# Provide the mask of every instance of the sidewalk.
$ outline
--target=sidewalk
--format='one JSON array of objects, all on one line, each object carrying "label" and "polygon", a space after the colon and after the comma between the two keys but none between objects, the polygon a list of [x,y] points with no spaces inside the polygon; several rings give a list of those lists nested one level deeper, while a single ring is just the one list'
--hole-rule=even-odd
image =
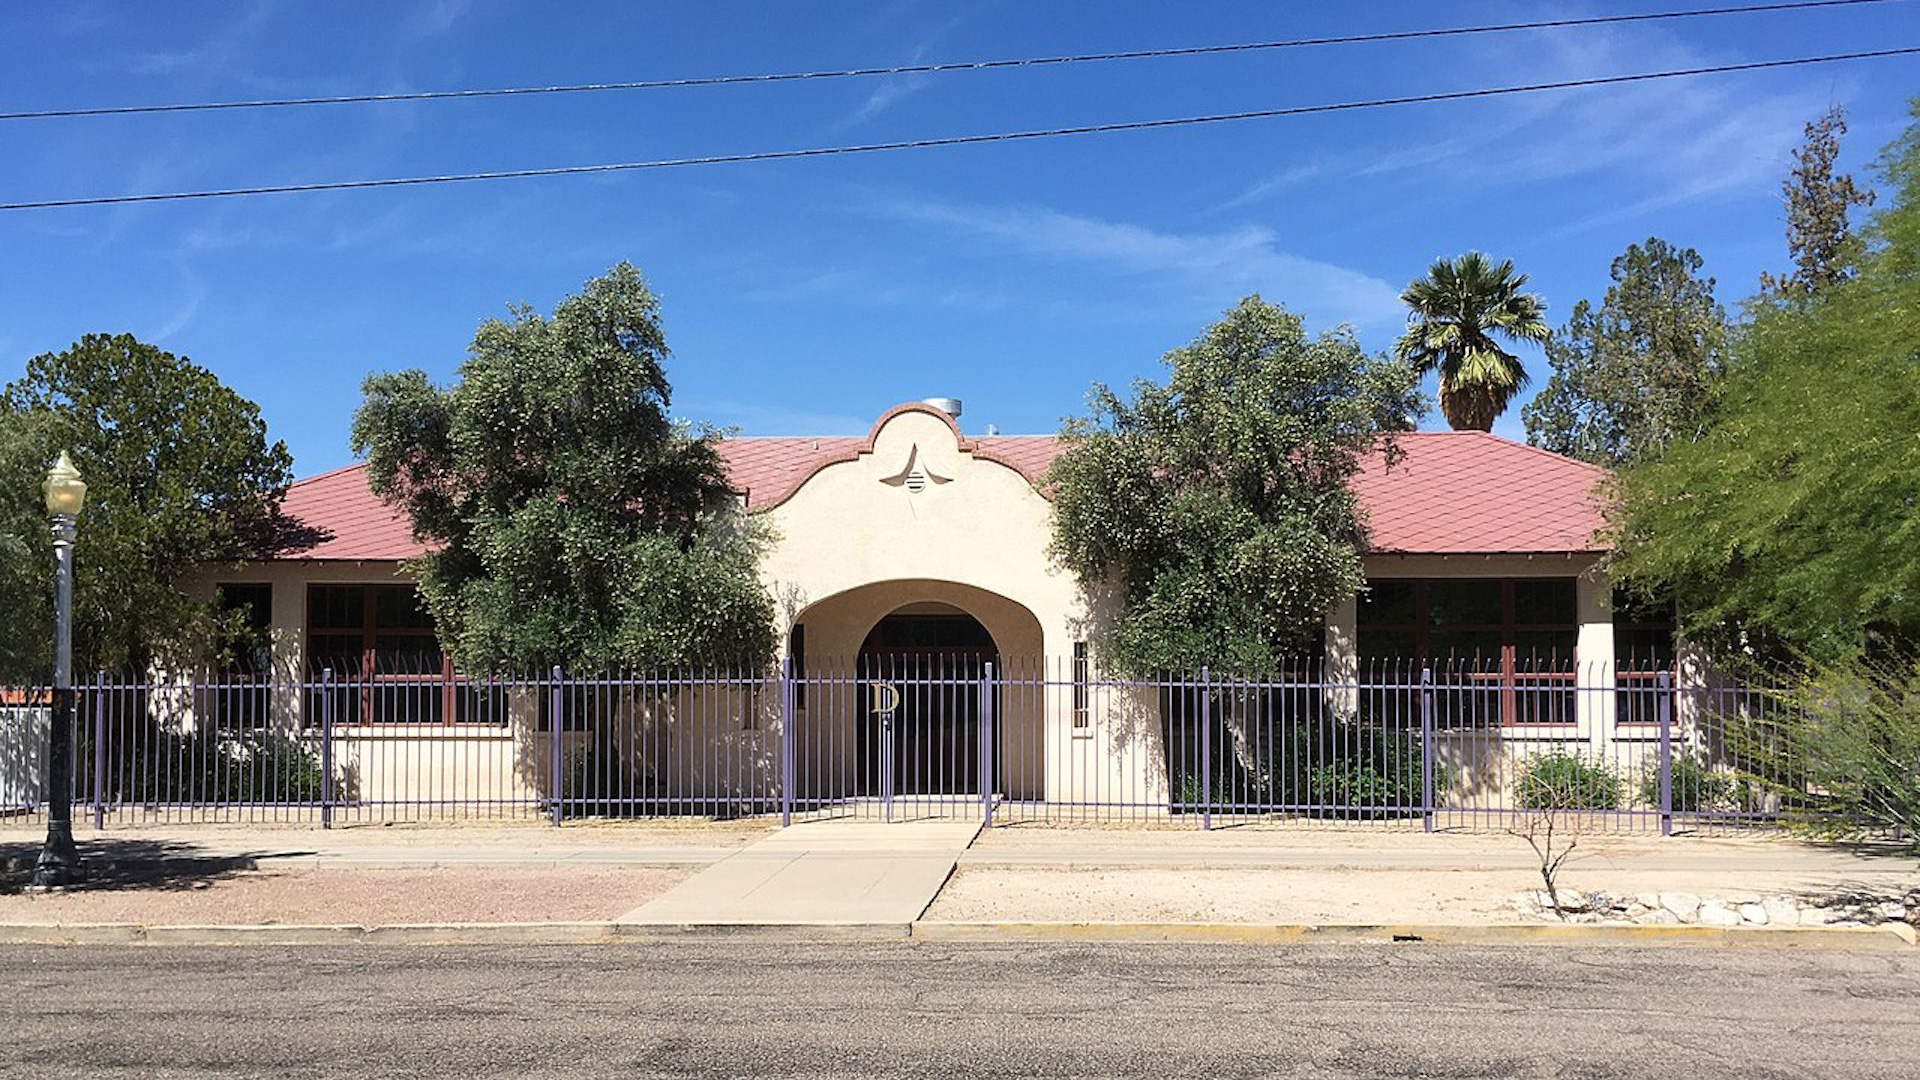
[{"label": "sidewalk", "polygon": [[[212,924],[566,923],[637,933],[723,927],[888,927],[890,933],[958,933],[969,927],[1206,926],[1261,928],[1411,924],[1475,928],[1550,921],[1515,901],[1540,887],[1537,859],[1524,841],[1502,834],[1435,834],[1330,826],[1180,832],[1097,827],[1011,827],[978,832],[975,823],[823,822],[781,831],[771,821],[726,822],[575,823],[558,830],[536,825],[366,826],[326,831],[225,825],[80,834],[95,877],[87,888],[50,896],[20,893],[41,836],[34,830],[0,827],[0,925]],[[1707,909],[1736,913],[1750,906],[1775,925],[1799,921],[1783,909],[1787,899],[1843,898],[1849,905],[1818,921],[1909,918],[1885,905],[1920,900],[1920,874],[1914,859],[1772,837],[1728,838],[1587,836],[1560,877],[1577,894],[1604,893],[1622,905],[1589,921],[1708,922]],[[1700,916],[1665,920],[1658,912],[1668,898]]]}]

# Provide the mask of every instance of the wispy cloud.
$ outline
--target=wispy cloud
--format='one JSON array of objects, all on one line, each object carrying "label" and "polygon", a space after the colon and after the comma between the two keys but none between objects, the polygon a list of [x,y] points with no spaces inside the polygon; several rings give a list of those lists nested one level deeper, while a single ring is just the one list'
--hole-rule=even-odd
[{"label": "wispy cloud", "polygon": [[1273,230],[1251,226],[1215,233],[1177,233],[1039,208],[974,206],[925,201],[892,201],[880,209],[896,219],[917,222],[984,239],[1019,254],[1046,261],[1079,263],[1114,274],[1172,279],[1190,292],[1217,300],[1225,290],[1237,293],[1256,291],[1316,319],[1371,328],[1402,318],[1397,289],[1380,279],[1358,271],[1283,251]]},{"label": "wispy cloud", "polygon": [[[860,125],[887,111],[905,99],[926,89],[933,84],[933,77],[923,73],[885,76],[841,126],[845,128]],[[924,39],[914,48],[905,64],[916,65],[924,62],[936,43],[965,21],[965,15],[955,15],[925,35]]]},{"label": "wispy cloud", "polygon": [[[846,126],[854,126],[865,122],[880,114],[907,97],[923,89],[931,83],[929,77],[923,73],[885,77],[849,119]],[[920,57],[916,52],[916,63]]]},{"label": "wispy cloud", "polygon": [[[1575,229],[1748,187],[1774,178],[1803,121],[1824,104],[1806,93],[1756,92],[1755,77],[1710,76],[1676,81],[1617,85],[1519,96],[1452,110],[1439,136],[1397,147],[1364,146],[1287,167],[1257,180],[1214,210],[1238,209],[1273,197],[1304,181],[1417,176],[1422,184],[1484,187],[1600,177],[1619,179],[1610,189],[1622,201],[1567,227]],[[1642,27],[1552,32],[1475,46],[1464,69],[1505,72],[1504,81],[1565,80],[1706,65],[1739,57],[1696,49],[1666,31]]]},{"label": "wispy cloud", "polygon": [[1237,195],[1211,208],[1208,212],[1218,213],[1259,202],[1286,189],[1320,176],[1325,169],[1324,163],[1318,159],[1284,168],[1258,180]]},{"label": "wispy cloud", "polygon": [[184,261],[178,266],[183,280],[183,297],[168,316],[160,324],[141,335],[144,340],[163,343],[185,330],[197,314],[207,295],[207,290],[204,281]]},{"label": "wispy cloud", "polygon": [[758,302],[789,303],[831,298],[834,302],[874,307],[891,307],[907,305],[987,311],[1005,310],[1015,304],[1014,296],[990,289],[932,283],[867,262],[851,264],[833,264],[798,273],[783,272],[771,282],[754,270],[741,285],[742,298]]}]

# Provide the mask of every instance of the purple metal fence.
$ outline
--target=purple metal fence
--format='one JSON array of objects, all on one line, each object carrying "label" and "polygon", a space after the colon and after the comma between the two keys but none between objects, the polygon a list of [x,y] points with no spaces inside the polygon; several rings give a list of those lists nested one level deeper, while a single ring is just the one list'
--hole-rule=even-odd
[{"label": "purple metal fence", "polygon": [[[1430,829],[1500,829],[1546,806],[1569,806],[1610,830],[1715,831],[1775,820],[1794,777],[1775,760],[1762,767],[1735,736],[1783,707],[1764,690],[1604,669],[1527,672],[1378,661],[1335,673],[1316,660],[1266,678],[1096,678],[1082,659],[1022,662],[962,649],[891,652],[762,672],[671,672],[476,678],[321,671],[312,679],[91,680],[80,685],[74,790],[95,826],[184,821],[347,823],[474,818],[545,820],[608,817],[779,815],[780,821],[976,817],[993,826],[1038,822],[1122,822],[1208,829],[1260,822],[1343,823]],[[46,690],[13,690],[0,710],[0,816],[40,821]]]}]

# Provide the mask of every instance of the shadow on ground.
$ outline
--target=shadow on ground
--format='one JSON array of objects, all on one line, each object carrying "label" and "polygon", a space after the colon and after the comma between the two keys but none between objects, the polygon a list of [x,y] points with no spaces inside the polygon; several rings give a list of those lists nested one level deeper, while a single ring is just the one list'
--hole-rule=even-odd
[{"label": "shadow on ground", "polygon": [[1802,905],[1824,909],[1836,920],[1850,920],[1871,926],[1889,922],[1903,922],[1920,927],[1920,887],[1883,886],[1844,881],[1827,888],[1803,890],[1793,894]]},{"label": "shadow on ground", "polygon": [[[140,839],[85,840],[77,844],[82,860],[82,877],[69,888],[73,891],[134,890],[179,890],[200,888],[258,867],[260,860],[273,857],[267,853],[213,854],[194,844],[168,840]],[[0,895],[20,892],[29,882],[41,846],[39,842],[0,841]]]}]

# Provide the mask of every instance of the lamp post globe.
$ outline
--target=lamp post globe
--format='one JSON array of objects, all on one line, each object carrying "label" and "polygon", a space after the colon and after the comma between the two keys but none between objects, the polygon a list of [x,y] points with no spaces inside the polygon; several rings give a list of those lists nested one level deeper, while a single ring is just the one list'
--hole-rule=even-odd
[{"label": "lamp post globe", "polygon": [[70,884],[78,875],[80,866],[72,830],[73,778],[73,705],[71,631],[73,552],[78,517],[85,505],[86,486],[67,452],[62,451],[43,481],[44,502],[51,519],[56,561],[55,598],[55,647],[52,712],[47,755],[46,787],[48,802],[48,832],[31,880],[35,886],[54,887]]}]

